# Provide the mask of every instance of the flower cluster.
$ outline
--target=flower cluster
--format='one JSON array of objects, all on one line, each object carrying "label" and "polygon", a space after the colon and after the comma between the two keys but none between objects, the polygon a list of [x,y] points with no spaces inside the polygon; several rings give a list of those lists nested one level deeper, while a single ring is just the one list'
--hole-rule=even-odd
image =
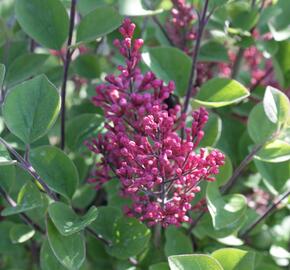
[{"label": "flower cluster", "polygon": [[125,65],[118,66],[119,75],[108,75],[106,79],[107,83],[98,85],[96,89],[96,95],[93,99],[94,104],[101,107],[104,111],[107,132],[88,143],[89,149],[95,153],[103,155],[101,161],[97,164],[93,179],[93,181],[98,188],[113,176],[120,180],[121,196],[129,197],[132,201],[132,205],[124,210],[128,215],[137,217],[151,226],[160,223],[165,227],[172,223],[177,226],[184,222],[189,222],[188,211],[192,209],[191,203],[196,193],[200,190],[199,185],[200,181],[214,181],[214,177],[219,171],[219,167],[224,164],[224,155],[216,150],[208,151],[202,148],[197,152],[197,147],[204,134],[202,130],[208,119],[208,113],[203,107],[192,113],[193,120],[190,127],[185,127],[185,115],[181,113],[181,109],[179,105],[169,109],[165,101],[173,92],[175,88],[173,81],[166,84],[151,72],[142,74],[138,66],[140,59],[140,49],[143,43],[141,39],[132,39],[135,26],[129,19],[125,19],[119,30],[123,37],[123,41],[115,40],[114,44],[125,59]]},{"label": "flower cluster", "polygon": [[173,7],[171,10],[171,17],[166,26],[169,36],[172,40],[175,46],[189,54],[192,52],[189,51],[188,42],[194,40],[196,36],[195,29],[193,26],[197,18],[192,5],[186,3],[186,0],[171,0]]}]

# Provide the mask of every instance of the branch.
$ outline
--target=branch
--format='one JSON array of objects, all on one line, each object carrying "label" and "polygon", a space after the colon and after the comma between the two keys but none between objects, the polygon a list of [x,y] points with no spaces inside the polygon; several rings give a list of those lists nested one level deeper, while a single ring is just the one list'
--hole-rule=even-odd
[{"label": "branch", "polygon": [[27,161],[12,148],[5,140],[0,137],[0,143],[17,159],[19,163],[18,164],[19,166],[30,174],[43,188],[49,197],[55,201],[59,200],[58,199],[56,195],[49,187],[45,182],[37,173],[30,162]]},{"label": "branch", "polygon": [[202,38],[204,30],[205,27],[209,18],[206,15],[208,8],[209,0],[205,0],[204,6],[202,12],[201,17],[198,22],[198,29],[197,36],[192,58],[192,64],[191,71],[188,83],[188,86],[184,103],[183,113],[186,113],[189,105],[189,101],[191,96],[192,88],[195,83],[196,77],[196,70],[197,60],[200,48]]},{"label": "branch", "polygon": [[152,16],[152,19],[156,25],[160,28],[161,31],[168,41],[171,46],[175,46],[173,41],[172,40],[169,36],[167,32],[162,25],[156,16]]},{"label": "branch", "polygon": [[268,69],[264,75],[265,76],[263,76],[258,80],[257,81],[254,85],[251,86],[249,90],[251,91],[249,92],[253,92],[261,83],[262,82],[273,72],[273,67],[272,67]]},{"label": "branch", "polygon": [[263,220],[269,216],[277,207],[280,203],[290,195],[290,189],[283,194],[281,196],[278,200],[268,207],[266,211],[265,211],[263,215],[262,215],[251,225],[249,227],[240,237],[240,238],[245,239],[248,234]]},{"label": "branch", "polygon": [[[42,234],[45,234],[45,231],[36,223],[32,220],[24,213],[20,213],[19,215],[22,220],[27,224]],[[4,189],[0,186],[0,192],[1,196],[5,199],[10,206],[15,207],[17,206],[17,203],[6,193]]]},{"label": "branch", "polygon": [[244,48],[240,48],[237,54],[232,70],[231,77],[232,79],[236,79],[237,76],[240,70],[243,58],[243,57],[245,50]]},{"label": "branch", "polygon": [[71,0],[70,16],[69,35],[68,34],[67,48],[66,55],[64,61],[64,69],[62,86],[61,91],[61,141],[60,145],[61,149],[64,149],[65,145],[65,118],[66,110],[65,112],[66,95],[66,91],[68,75],[68,71],[71,60],[72,53],[73,51],[70,47],[72,42],[72,38],[74,26],[75,16],[76,4],[76,0]]}]

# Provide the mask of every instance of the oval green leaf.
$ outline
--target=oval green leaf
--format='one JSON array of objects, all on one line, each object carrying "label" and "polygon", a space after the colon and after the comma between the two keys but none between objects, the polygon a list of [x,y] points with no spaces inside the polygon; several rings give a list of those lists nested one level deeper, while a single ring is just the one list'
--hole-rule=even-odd
[{"label": "oval green leaf", "polygon": [[230,105],[241,101],[249,96],[249,92],[243,85],[236,81],[231,79],[223,78],[215,78],[210,80],[203,84],[196,96],[193,102],[204,106],[217,108]]},{"label": "oval green leaf", "polygon": [[78,233],[68,236],[64,236],[60,234],[52,222],[47,218],[47,231],[49,243],[54,255],[55,255],[59,262],[68,269],[73,270],[77,270],[81,267],[85,260],[85,250],[86,250],[84,238],[80,233]]},{"label": "oval green leaf", "polygon": [[17,20],[24,31],[39,43],[45,47],[52,49],[60,50],[68,35],[69,21],[68,15],[65,8],[60,0],[51,0],[47,1],[39,0],[16,0],[15,8],[15,12]]},{"label": "oval green leaf", "polygon": [[28,226],[23,224],[19,224],[15,225],[11,228],[9,233],[11,241],[15,244],[19,243],[23,243],[27,241],[33,237],[35,233],[35,230]]},{"label": "oval green leaf", "polygon": [[161,11],[162,13],[162,9],[156,10],[152,10],[144,9],[144,8],[142,4],[142,0],[119,0],[119,13],[125,16],[148,16],[160,13]]},{"label": "oval green leaf", "polygon": [[119,259],[126,259],[130,257],[135,256],[142,252],[147,246],[149,242],[151,234],[149,229],[143,224],[136,219],[127,217],[123,217],[116,220],[114,224],[113,233],[112,244],[109,246],[107,246],[107,250],[110,255]]},{"label": "oval green leaf", "polygon": [[5,122],[9,130],[27,144],[30,144],[47,133],[54,123],[58,115],[60,108],[60,97],[56,89],[44,75],[40,75],[15,87],[9,91],[5,99],[2,110]]},{"label": "oval green leaf", "polygon": [[170,256],[168,259],[169,265],[171,270],[219,270],[223,270],[223,269],[218,261],[212,257],[208,255],[199,254],[195,254],[193,255],[184,255]]},{"label": "oval green leaf", "polygon": [[97,208],[93,206],[88,211],[84,216],[80,217],[67,205],[61,202],[56,202],[54,203],[49,205],[48,211],[49,215],[55,226],[62,235],[67,236],[83,230],[89,225],[97,218],[98,212]]},{"label": "oval green leaf", "polygon": [[78,173],[76,168],[74,164],[66,154],[58,148],[50,146],[42,146],[32,150],[30,154],[30,161],[33,167],[52,190],[64,196],[68,199],[72,197],[78,185]]},{"label": "oval green leaf", "polygon": [[89,42],[106,35],[115,30],[122,22],[122,18],[113,7],[103,6],[104,7],[99,7],[92,11],[90,13],[83,17],[77,29],[77,42]]},{"label": "oval green leaf", "polygon": [[176,91],[179,96],[183,97],[186,93],[191,67],[191,61],[190,57],[180,50],[176,48],[170,47],[158,47],[154,48],[149,48],[146,52],[142,53],[142,57],[145,63],[155,74],[166,82],[173,80],[176,85]]}]

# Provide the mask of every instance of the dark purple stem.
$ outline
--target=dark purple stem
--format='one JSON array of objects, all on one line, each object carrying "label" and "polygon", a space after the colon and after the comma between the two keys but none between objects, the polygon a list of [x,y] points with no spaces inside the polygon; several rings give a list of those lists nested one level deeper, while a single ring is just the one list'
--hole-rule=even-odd
[{"label": "dark purple stem", "polygon": [[204,29],[207,23],[209,18],[206,16],[208,8],[209,0],[205,0],[205,1],[201,16],[198,21],[198,29],[197,36],[192,58],[192,64],[191,71],[188,83],[188,86],[184,103],[183,112],[184,113],[186,113],[188,108],[191,95],[193,86],[195,84],[196,76],[196,72],[197,60],[199,52]]},{"label": "dark purple stem", "polygon": [[76,0],[72,0],[71,3],[70,14],[70,18],[69,33],[67,43],[67,48],[66,55],[64,61],[64,69],[62,86],[61,91],[61,141],[60,145],[61,149],[64,149],[65,145],[65,122],[66,110],[65,106],[66,100],[66,91],[68,75],[69,66],[71,61],[71,58],[73,50],[70,48],[72,41],[75,17],[76,4]]},{"label": "dark purple stem", "polygon": [[248,234],[262,221],[270,215],[277,207],[281,202],[289,196],[290,196],[290,189],[283,194],[281,196],[278,200],[268,207],[266,211],[251,225],[249,227],[240,237],[240,238],[245,239]]}]

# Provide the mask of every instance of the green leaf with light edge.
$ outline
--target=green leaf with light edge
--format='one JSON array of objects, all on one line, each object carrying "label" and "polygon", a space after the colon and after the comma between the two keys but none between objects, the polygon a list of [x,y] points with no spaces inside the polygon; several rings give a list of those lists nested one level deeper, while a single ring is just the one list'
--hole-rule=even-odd
[{"label": "green leaf with light edge", "polygon": [[165,254],[168,257],[172,255],[190,254],[193,253],[192,242],[191,244],[190,238],[183,233],[181,229],[171,226],[165,230],[165,239],[166,239],[164,248]]},{"label": "green leaf with light edge", "polygon": [[218,230],[226,228],[231,229],[239,228],[242,224],[246,217],[247,201],[243,195],[239,194],[233,194],[222,196],[221,195],[218,189],[217,183],[214,182],[207,185],[206,196],[209,212],[212,218],[214,228]]},{"label": "green leaf with light edge", "polygon": [[6,70],[5,65],[0,63],[0,88],[2,88],[5,76],[5,72]]},{"label": "green leaf with light edge", "polygon": [[93,54],[81,54],[83,55],[79,55],[73,63],[73,66],[76,73],[82,77],[92,79],[98,78],[100,76],[101,72],[101,68],[98,59],[99,61],[99,57],[97,55]]},{"label": "green leaf with light edge", "polygon": [[275,140],[269,142],[262,147],[262,148],[255,156],[256,159],[267,162],[272,162],[276,163],[287,161],[290,159],[290,144],[281,140]]},{"label": "green leaf with light edge", "polygon": [[120,26],[122,22],[122,18],[113,7],[106,6],[102,6],[97,8],[86,15],[82,19],[79,24],[77,28],[77,43],[84,42],[89,42],[97,39],[108,34],[113,31]]},{"label": "green leaf with light edge", "polygon": [[195,254],[193,255],[182,255],[170,256],[168,259],[169,265],[171,270],[219,270],[223,270],[223,269],[218,261],[214,258],[208,255],[200,254]]},{"label": "green leaf with light edge", "polygon": [[52,190],[62,195],[68,199],[72,198],[73,195],[78,185],[79,179],[78,172],[74,164],[68,156],[61,150],[55,147],[51,146],[42,146],[31,150],[30,156],[30,161],[32,165],[41,177]]},{"label": "green leaf with light edge", "polygon": [[151,233],[149,229],[143,224],[135,218],[121,217],[114,222],[113,229],[113,236],[111,245],[106,247],[107,251],[110,255],[119,259],[126,259],[130,257],[135,256],[139,254],[146,248],[150,241]]},{"label": "green leaf with light edge", "polygon": [[219,262],[223,268],[223,270],[254,270],[255,268],[255,253],[248,251],[232,248],[224,248],[216,251],[212,253],[212,257],[219,261]]},{"label": "green leaf with light edge", "polygon": [[268,119],[270,118],[267,117],[262,103],[259,103],[254,107],[250,113],[248,120],[247,126],[248,132],[251,138],[254,142],[258,144],[263,143],[271,138],[274,133],[278,130],[278,123],[275,124]]},{"label": "green leaf with light edge", "polygon": [[9,233],[11,241],[15,244],[19,243],[23,243],[27,241],[33,237],[35,233],[35,230],[30,227],[30,226],[22,224],[16,224],[11,228]]},{"label": "green leaf with light edge", "polygon": [[60,234],[50,219],[47,219],[47,232],[48,236],[49,244],[54,254],[60,263],[68,269],[73,270],[77,270],[81,267],[85,260],[85,256],[86,250],[85,241],[83,235],[80,233],[76,233],[72,235],[68,236],[64,236]]},{"label": "green leaf with light edge", "polygon": [[71,119],[67,124],[67,138],[66,143],[69,148],[70,149],[74,151],[78,150],[82,147],[87,147],[85,146],[84,145],[84,141],[89,140],[89,139],[94,137],[101,132],[104,127],[103,120],[105,119],[101,116],[96,114],[81,114]]},{"label": "green leaf with light edge", "polygon": [[31,77],[40,73],[40,67],[42,67],[44,63],[45,63],[49,56],[48,54],[42,54],[31,53],[27,54],[24,54],[15,59],[12,63],[7,71],[7,73],[6,80],[9,87],[10,87]]},{"label": "green leaf with light edge", "polygon": [[215,78],[208,81],[202,85],[193,102],[194,103],[198,104],[203,106],[216,108],[230,105],[241,101],[249,96],[249,91],[241,84],[237,81],[225,78]]},{"label": "green leaf with light edge", "polygon": [[45,239],[42,244],[40,252],[40,265],[42,270],[65,270],[68,269],[64,267],[58,260],[55,256],[51,248],[47,239]]},{"label": "green leaf with light edge", "polygon": [[92,206],[87,212],[84,216],[80,217],[67,205],[61,202],[56,202],[54,203],[49,205],[48,211],[49,215],[55,226],[62,235],[67,236],[83,230],[88,226],[97,218],[98,214],[98,210],[96,207]]},{"label": "green leaf with light edge", "polygon": [[148,16],[157,14],[163,11],[162,9],[156,10],[154,10],[144,9],[143,5],[141,0],[119,0],[119,12],[121,15],[128,16]]},{"label": "green leaf with light edge", "polygon": [[122,213],[120,209],[108,206],[100,206],[102,207],[98,207],[98,215],[96,219],[91,225],[95,232],[105,239],[111,242],[114,236],[114,225],[117,220],[122,217]]},{"label": "green leaf with light edge", "polygon": [[16,0],[15,7],[15,12],[16,18],[20,25],[23,30],[35,40],[43,46],[51,49],[60,50],[66,39],[68,35],[69,21],[68,15],[65,8],[60,0],[51,0],[47,1],[39,0],[32,0],[28,1],[24,0]]},{"label": "green leaf with light edge", "polygon": [[47,133],[48,131],[53,125],[57,117],[60,110],[60,97],[57,90],[43,74],[30,80],[18,85],[10,90],[6,96],[2,109],[4,120],[9,130],[27,144],[29,144],[35,141]]},{"label": "green leaf with light edge", "polygon": [[145,63],[156,75],[162,79],[167,83],[171,80],[175,82],[176,86],[176,92],[178,96],[183,97],[186,93],[191,67],[191,58],[182,51],[176,48],[170,47],[157,47],[153,48],[149,48],[142,54],[142,58]]},{"label": "green leaf with light edge", "polygon": [[29,211],[38,208],[43,207],[45,204],[45,200],[43,196],[38,189],[33,183],[26,183],[21,189],[18,195],[17,202],[17,206],[13,207],[12,206],[8,207],[5,208],[1,213],[2,216],[8,216],[17,214]]},{"label": "green leaf with light edge", "polygon": [[203,129],[204,133],[204,136],[201,141],[199,145],[200,147],[215,146],[219,139],[221,134],[222,128],[222,123],[221,119],[218,115],[214,113],[210,113],[209,116],[209,118]]},{"label": "green leaf with light edge", "polygon": [[281,124],[286,123],[289,116],[290,110],[290,103],[288,98],[284,93],[273,87],[269,86],[266,89],[265,94],[263,100],[263,105],[265,113],[268,118],[271,122],[275,124],[277,123]]}]

